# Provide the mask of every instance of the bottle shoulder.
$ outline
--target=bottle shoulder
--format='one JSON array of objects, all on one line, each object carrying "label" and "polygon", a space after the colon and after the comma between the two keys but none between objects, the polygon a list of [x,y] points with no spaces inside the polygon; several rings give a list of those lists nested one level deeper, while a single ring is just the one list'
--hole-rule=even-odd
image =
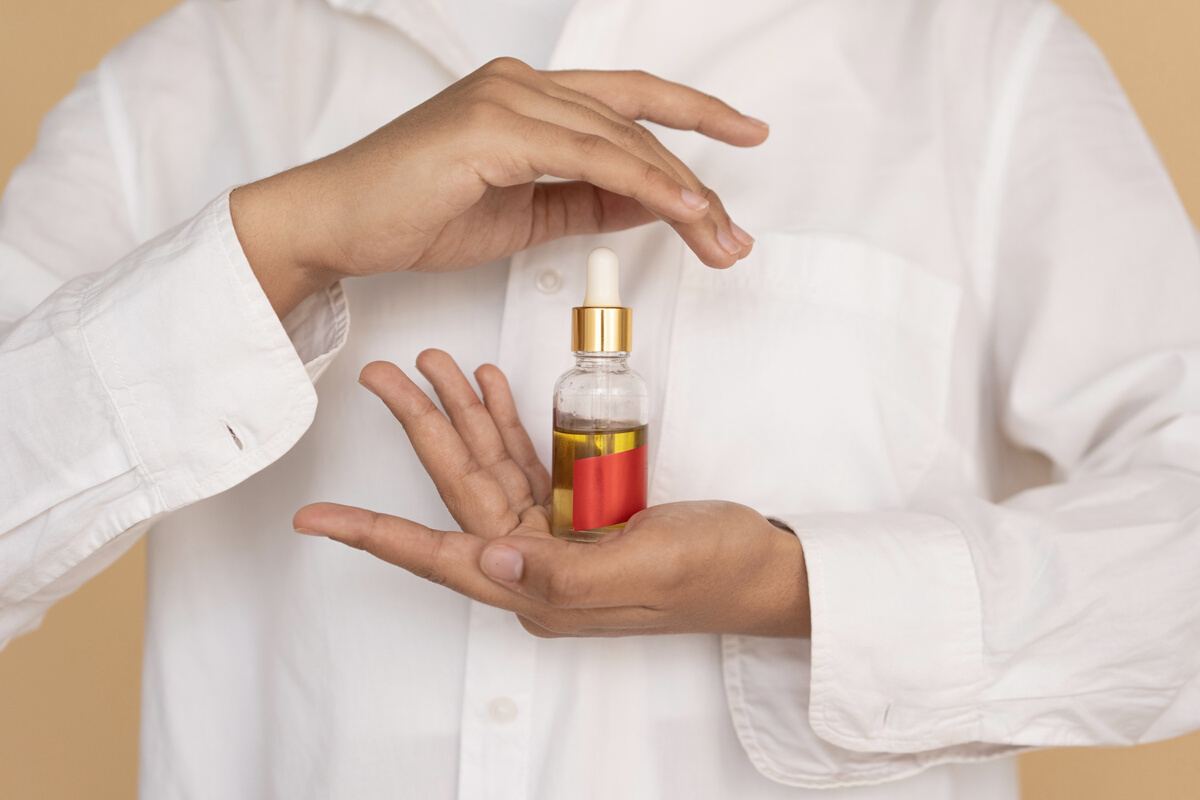
[{"label": "bottle shoulder", "polygon": [[594,369],[577,366],[560,375],[555,386],[555,394],[602,394],[628,396],[646,396],[648,387],[643,377],[635,370],[627,366],[610,369]]}]

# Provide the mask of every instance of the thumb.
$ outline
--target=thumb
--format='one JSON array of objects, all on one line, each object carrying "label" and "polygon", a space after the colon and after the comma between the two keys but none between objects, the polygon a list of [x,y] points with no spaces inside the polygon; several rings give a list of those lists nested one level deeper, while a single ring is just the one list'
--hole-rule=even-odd
[{"label": "thumb", "polygon": [[605,608],[637,604],[632,600],[640,576],[630,562],[629,548],[618,546],[621,536],[607,543],[591,544],[520,535],[510,535],[491,541],[480,554],[480,569],[498,583],[521,594],[557,608]]}]

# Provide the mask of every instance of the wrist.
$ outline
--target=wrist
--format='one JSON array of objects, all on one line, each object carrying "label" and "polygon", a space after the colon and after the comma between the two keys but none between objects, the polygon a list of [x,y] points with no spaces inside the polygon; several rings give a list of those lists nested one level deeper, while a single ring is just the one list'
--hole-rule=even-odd
[{"label": "wrist", "polygon": [[289,171],[234,189],[229,199],[231,217],[237,237],[249,264],[277,315],[282,319],[310,295],[335,283],[342,276],[329,266],[333,262],[321,254],[319,233],[322,227],[314,220],[313,194],[305,189],[303,176],[298,169]]},{"label": "wrist", "polygon": [[805,557],[802,545],[789,527],[777,520],[764,518],[769,544],[769,554],[766,560],[762,584],[765,589],[761,594],[765,602],[759,617],[760,623],[751,635],[806,638],[811,635],[811,614]]}]

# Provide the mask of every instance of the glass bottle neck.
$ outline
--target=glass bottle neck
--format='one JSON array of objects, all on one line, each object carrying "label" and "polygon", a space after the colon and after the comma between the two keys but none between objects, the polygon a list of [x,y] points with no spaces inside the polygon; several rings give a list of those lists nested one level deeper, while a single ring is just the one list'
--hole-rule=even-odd
[{"label": "glass bottle neck", "polygon": [[628,351],[616,352],[604,352],[574,351],[577,368],[600,370],[627,367],[627,360],[630,355]]}]

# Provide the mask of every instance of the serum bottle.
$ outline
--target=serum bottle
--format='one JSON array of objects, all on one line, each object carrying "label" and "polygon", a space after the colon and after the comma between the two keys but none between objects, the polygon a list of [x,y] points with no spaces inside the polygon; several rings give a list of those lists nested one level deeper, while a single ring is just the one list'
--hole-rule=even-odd
[{"label": "serum bottle", "polygon": [[648,394],[644,380],[627,365],[632,345],[632,309],[621,306],[618,281],[619,267],[616,253],[603,247],[591,251],[587,263],[587,290],[583,305],[572,310],[572,347],[576,360],[575,367],[562,375],[555,386],[552,479],[552,533],[559,538],[594,543],[610,532],[622,528],[631,516],[646,507]]}]

